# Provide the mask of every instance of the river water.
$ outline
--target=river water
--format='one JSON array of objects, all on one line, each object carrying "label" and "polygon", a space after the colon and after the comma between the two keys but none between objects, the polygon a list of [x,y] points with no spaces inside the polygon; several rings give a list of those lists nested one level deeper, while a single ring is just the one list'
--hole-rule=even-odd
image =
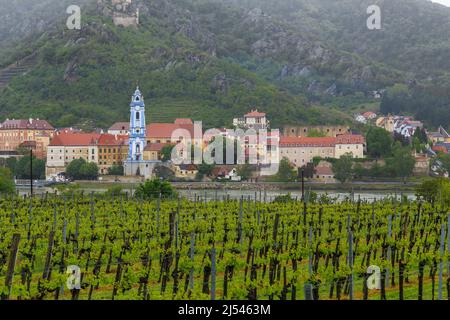
[{"label": "river water", "polygon": [[[263,201],[271,201],[278,196],[290,194],[294,198],[301,199],[302,195],[301,190],[270,190],[265,191],[253,190],[217,190],[213,189],[195,190],[182,189],[177,191],[183,196],[191,200],[198,199],[204,200],[206,196],[207,200],[240,199],[241,197],[255,199]],[[414,192],[397,192],[399,193],[382,191],[355,191],[353,195],[349,192],[336,191],[330,190],[332,191],[313,191],[319,195],[326,195],[339,201],[346,199],[351,199],[371,202],[394,197],[401,201],[402,196],[406,196],[410,200],[415,200],[416,198]],[[33,191],[38,195],[48,192],[53,193],[55,189],[47,188],[37,188]],[[84,189],[85,195],[91,192],[100,193],[105,192],[105,189],[96,188],[88,189]],[[29,194],[29,188],[18,188],[20,195]],[[133,189],[124,189],[124,191],[128,191],[129,195],[133,193]]]}]

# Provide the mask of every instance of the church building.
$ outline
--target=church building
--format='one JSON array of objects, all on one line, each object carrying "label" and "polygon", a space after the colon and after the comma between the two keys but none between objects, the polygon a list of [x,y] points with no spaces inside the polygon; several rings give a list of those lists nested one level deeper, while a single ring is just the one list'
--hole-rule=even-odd
[{"label": "church building", "polygon": [[155,160],[144,160],[144,150],[147,144],[146,137],[147,133],[146,131],[145,108],[144,98],[138,87],[132,97],[130,105],[130,115],[129,138],[129,146],[128,157],[124,164],[124,171],[126,176],[142,176],[146,178],[153,178],[153,170],[156,165],[162,162]]}]

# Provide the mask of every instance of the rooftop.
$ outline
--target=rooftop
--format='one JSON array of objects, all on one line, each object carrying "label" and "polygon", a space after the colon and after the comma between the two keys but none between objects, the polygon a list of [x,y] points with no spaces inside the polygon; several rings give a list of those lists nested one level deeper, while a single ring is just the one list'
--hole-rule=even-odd
[{"label": "rooftop", "polygon": [[174,132],[179,129],[180,133],[179,136],[182,136],[186,133],[180,130],[187,130],[187,131],[193,139],[194,135],[194,124],[187,124],[165,123],[152,123],[147,125],[146,129],[147,133],[147,138],[156,138],[171,139]]},{"label": "rooftop", "polygon": [[54,137],[51,142],[49,146],[89,146],[95,144],[98,139],[99,139],[101,135],[96,133],[62,133]]},{"label": "rooftop", "polygon": [[0,130],[17,129],[21,129],[42,130],[54,130],[54,127],[51,125],[45,120],[33,119],[26,119],[10,120],[8,119],[1,124],[0,125]]},{"label": "rooftop", "polygon": [[113,124],[108,130],[118,131],[123,130],[129,130],[130,127],[130,123],[128,122],[117,122]]},{"label": "rooftop", "polygon": [[258,112],[258,110],[256,109],[254,110],[253,110],[249,113],[245,114],[245,116],[243,116],[247,118],[249,117],[256,118],[261,117],[265,117],[266,115],[266,113]]}]

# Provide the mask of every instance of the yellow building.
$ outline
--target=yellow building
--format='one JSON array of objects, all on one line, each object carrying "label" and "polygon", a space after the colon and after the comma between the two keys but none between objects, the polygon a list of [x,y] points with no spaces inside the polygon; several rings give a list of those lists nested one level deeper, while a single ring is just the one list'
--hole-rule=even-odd
[{"label": "yellow building", "polygon": [[28,142],[36,142],[36,156],[39,158],[45,158],[46,150],[49,140],[54,135],[54,129],[46,120],[33,119],[25,120],[7,120],[0,125],[0,151],[14,151],[22,144]]},{"label": "yellow building", "polygon": [[122,166],[124,162],[128,156],[128,135],[120,135],[102,134],[99,138],[96,145],[98,152],[98,165],[100,174],[108,174],[109,169],[114,166]]}]

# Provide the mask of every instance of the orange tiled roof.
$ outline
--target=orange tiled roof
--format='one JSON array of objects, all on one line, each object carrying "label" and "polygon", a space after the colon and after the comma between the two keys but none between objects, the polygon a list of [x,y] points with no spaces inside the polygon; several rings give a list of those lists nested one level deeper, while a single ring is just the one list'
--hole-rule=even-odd
[{"label": "orange tiled roof", "polygon": [[99,139],[101,135],[96,133],[62,133],[53,138],[49,146],[87,146],[95,144],[98,139]]},{"label": "orange tiled roof", "polygon": [[194,136],[194,124],[187,124],[165,123],[153,123],[148,125],[147,125],[146,129],[147,133],[147,138],[154,138],[171,139],[173,132],[178,129],[183,129],[187,130],[190,134],[192,139]]},{"label": "orange tiled roof", "polygon": [[363,144],[365,143],[365,139],[364,136],[360,135],[344,134],[342,135],[338,135],[337,138],[337,144]]},{"label": "orange tiled roof", "polygon": [[307,146],[333,147],[336,145],[337,139],[338,138],[332,137],[293,137],[283,136],[281,137],[280,138],[280,146],[288,147]]},{"label": "orange tiled roof", "polygon": [[106,134],[102,134],[98,139],[97,144],[96,142],[97,145],[108,146],[116,146],[123,145],[128,143],[128,135],[118,135]]}]

